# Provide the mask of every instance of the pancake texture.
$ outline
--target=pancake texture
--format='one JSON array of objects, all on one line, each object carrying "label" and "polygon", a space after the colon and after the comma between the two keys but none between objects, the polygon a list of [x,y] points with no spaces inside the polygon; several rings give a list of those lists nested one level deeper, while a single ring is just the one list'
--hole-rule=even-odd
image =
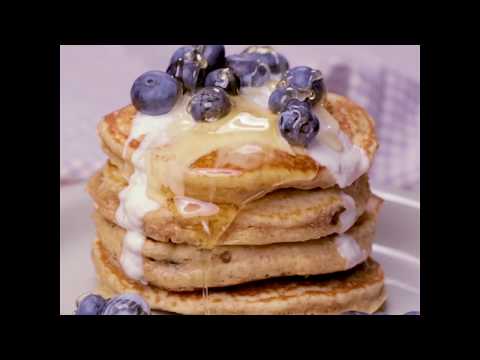
[{"label": "pancake texture", "polygon": [[[240,209],[236,210],[225,211],[220,219],[223,223],[222,233],[216,245],[262,245],[287,242],[300,242],[318,238],[341,232],[342,224],[339,217],[345,210],[345,205],[342,199],[342,193],[352,197],[355,202],[357,217],[364,213],[367,202],[371,195],[368,182],[368,176],[364,175],[349,187],[341,190],[337,186],[329,189],[314,189],[310,190],[288,189],[278,190],[252,202]],[[201,217],[191,219],[183,219],[175,213],[174,209],[162,207],[156,211],[148,213],[144,219],[144,231],[146,236],[157,241],[200,246],[205,235],[201,222],[209,218]],[[96,204],[98,212],[110,222],[116,223],[115,213],[119,205],[119,194],[127,184],[120,174],[117,167],[108,163],[88,181],[87,189]],[[214,217],[211,222],[218,221],[218,217]]]},{"label": "pancake texture", "polygon": [[189,292],[171,292],[155,287],[141,284],[126,278],[115,259],[103,247],[98,240],[94,242],[92,256],[104,295],[110,296],[114,294],[129,292],[138,293],[148,302],[152,309],[184,314],[274,315],[301,314],[338,314],[349,311],[358,311],[373,313],[381,307],[386,298],[383,281],[385,276],[379,264],[370,259],[351,270],[330,275],[313,276],[308,278],[294,277],[286,277],[255,282],[232,287],[209,290],[208,297],[203,296],[201,291]]},{"label": "pancake texture", "polygon": [[[173,291],[186,291],[210,287],[220,287],[280,276],[325,274],[347,270],[367,259],[370,254],[376,223],[376,213],[365,213],[347,233],[349,241],[354,241],[358,245],[353,245],[357,252],[354,262],[348,261],[340,251],[336,242],[336,235],[298,243],[285,243],[260,246],[220,246],[210,250],[203,250],[193,246],[157,242],[147,239],[142,250],[145,281],[155,286]],[[95,217],[97,232],[97,237],[102,245],[115,259],[119,259],[121,255],[125,230],[107,221],[96,212]]]},{"label": "pancake texture", "polygon": [[[263,151],[260,161],[250,161],[249,164],[258,164],[258,166],[250,166],[246,169],[227,163],[222,166],[224,173],[219,173],[214,177],[205,175],[205,170],[216,168],[216,164],[221,154],[216,150],[202,156],[191,164],[183,176],[186,196],[206,201],[211,201],[217,203],[227,202],[238,205],[253,197],[260,197],[266,193],[281,188],[299,188],[303,189],[328,188],[336,185],[333,176],[327,168],[320,166],[302,149],[295,148],[293,154],[266,147]],[[133,151],[140,146],[142,139],[133,139],[129,142],[124,156],[123,152],[132,127],[132,123],[136,113],[135,108],[131,105],[107,115],[100,123],[97,130],[103,149],[110,159],[121,171],[125,179],[133,173],[133,167],[130,161]],[[346,98],[335,94],[329,93],[324,107],[338,122],[341,129],[355,145],[363,149],[371,164],[378,146],[374,126],[374,121],[363,108]],[[152,198],[164,196],[153,185],[159,183],[154,171],[150,171],[148,175],[150,184],[149,191]],[[264,117],[269,118],[277,116],[263,109],[257,110]],[[153,167],[159,160],[154,157],[151,161]]]}]

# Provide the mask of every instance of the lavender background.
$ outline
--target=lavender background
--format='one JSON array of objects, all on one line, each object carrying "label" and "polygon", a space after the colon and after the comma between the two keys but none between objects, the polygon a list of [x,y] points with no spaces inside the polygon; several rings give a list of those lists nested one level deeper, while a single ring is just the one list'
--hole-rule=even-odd
[{"label": "lavender background", "polygon": [[[323,46],[273,45],[289,59],[291,66],[308,65],[322,70],[326,76],[329,90],[348,96],[365,107],[376,120],[380,144],[380,148],[371,172],[372,185],[386,188],[407,190],[419,193],[420,175],[420,50],[419,46],[401,46],[381,45]],[[108,46],[87,45],[83,46],[61,46],[60,53],[60,108],[61,118],[60,149],[60,171],[61,185],[86,179],[95,169],[100,167],[105,158],[100,149],[96,136],[95,127],[102,116],[129,103],[129,92],[132,82],[143,72],[154,69],[165,70],[170,56],[179,45],[157,46],[132,46],[128,45]],[[227,54],[239,53],[247,45],[227,45]]]}]

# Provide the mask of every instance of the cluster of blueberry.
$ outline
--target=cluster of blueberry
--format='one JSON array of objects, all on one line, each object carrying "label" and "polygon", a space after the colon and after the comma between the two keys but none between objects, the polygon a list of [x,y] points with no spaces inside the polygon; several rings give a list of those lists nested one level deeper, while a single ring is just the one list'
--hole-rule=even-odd
[{"label": "cluster of blueberry", "polygon": [[172,56],[166,72],[158,71],[150,71],[140,76],[134,83],[131,90],[132,103],[140,112],[150,115],[159,115],[167,113],[173,108],[181,93],[189,92],[193,95],[187,109],[196,121],[214,121],[228,114],[232,108],[229,97],[238,95],[241,87],[256,87],[264,85],[270,79],[272,74],[283,74],[269,100],[269,109],[275,113],[281,113],[279,125],[282,134],[291,144],[307,146],[319,131],[319,120],[311,113],[311,107],[326,97],[326,89],[321,72],[304,66],[296,67],[289,70],[289,64],[285,57],[269,46],[250,46],[240,54],[225,57],[225,47],[221,45],[191,45],[178,48]]},{"label": "cluster of blueberry", "polygon": [[75,312],[76,315],[150,315],[150,308],[143,298],[135,294],[123,294],[109,299],[105,299],[97,294],[89,294],[77,302],[77,308]]},{"label": "cluster of blueberry", "polygon": [[240,54],[226,57],[224,45],[191,45],[178,48],[172,56],[166,72],[158,71],[150,71],[140,76],[134,83],[131,90],[131,97],[133,105],[141,112],[150,115],[159,115],[167,113],[172,109],[181,93],[189,92],[193,94],[189,107],[190,112],[196,121],[212,121],[227,115],[231,108],[231,104],[228,95],[237,96],[241,86],[261,86],[269,80],[271,74],[276,74],[286,71],[289,66],[287,60],[268,46],[250,46]]},{"label": "cluster of blueberry", "polygon": [[292,144],[297,145],[306,146],[314,139],[318,132],[320,124],[316,116],[312,113],[311,109],[313,105],[324,100],[327,92],[322,73],[307,66],[301,66],[290,69],[286,72],[278,83],[275,90],[270,96],[268,106],[272,112],[281,114],[279,124],[282,135]]}]

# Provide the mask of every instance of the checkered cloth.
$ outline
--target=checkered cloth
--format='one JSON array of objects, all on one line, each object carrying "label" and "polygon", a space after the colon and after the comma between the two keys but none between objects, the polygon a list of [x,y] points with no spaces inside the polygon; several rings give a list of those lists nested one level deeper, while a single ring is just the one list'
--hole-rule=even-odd
[{"label": "checkered cloth", "polygon": [[[373,66],[344,59],[333,60],[326,66],[320,67],[326,75],[328,89],[333,92],[345,95],[365,107],[375,120],[380,146],[370,173],[371,182],[373,186],[418,191],[420,180],[420,87],[419,82],[406,76],[399,72],[377,63]],[[105,158],[95,140],[95,126],[99,119],[79,122],[75,127],[68,127],[62,131],[60,175],[61,185],[83,180],[90,176],[96,169],[100,168]]]},{"label": "checkered cloth", "polygon": [[380,146],[370,173],[371,181],[373,185],[384,187],[418,191],[420,182],[420,86],[419,82],[405,76],[397,71],[388,68],[384,66],[374,67],[343,62],[332,63],[327,72],[327,85],[329,90],[346,96],[365,107],[370,114],[376,121],[376,128]]}]

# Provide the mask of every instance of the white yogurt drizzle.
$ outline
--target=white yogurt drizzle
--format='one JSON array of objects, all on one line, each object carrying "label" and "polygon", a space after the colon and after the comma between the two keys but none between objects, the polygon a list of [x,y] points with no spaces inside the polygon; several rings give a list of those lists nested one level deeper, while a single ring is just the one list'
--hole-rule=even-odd
[{"label": "white yogurt drizzle", "polygon": [[129,180],[128,186],[119,193],[120,205],[116,212],[116,220],[118,224],[124,228],[127,232],[123,240],[123,247],[120,259],[120,263],[126,275],[131,278],[143,282],[143,259],[141,254],[145,238],[143,227],[143,219],[146,213],[156,210],[162,205],[148,198],[147,191],[146,156],[151,147],[160,145],[168,142],[168,138],[166,129],[175,118],[168,114],[157,116],[150,116],[138,113],[134,119],[129,137],[126,142],[123,153],[125,157],[128,145],[132,139],[137,139],[144,134],[144,137],[139,146],[132,155],[131,159],[134,166],[134,171]]},{"label": "white yogurt drizzle", "polygon": [[270,81],[264,85],[259,87],[241,87],[240,92],[249,98],[258,105],[264,108],[268,109],[268,101],[272,92],[274,91],[277,83],[280,80],[281,76],[277,75],[272,75]]},{"label": "white yogurt drizzle", "polygon": [[350,269],[366,260],[368,253],[366,250],[361,249],[357,242],[349,235],[343,234],[335,237],[335,244],[337,248],[339,254],[345,259],[347,268]]},{"label": "white yogurt drizzle", "polygon": [[[336,120],[322,107],[316,106],[314,110],[320,122],[320,132],[308,148],[309,155],[319,164],[326,167],[334,177],[338,185],[342,188],[348,187],[369,169],[369,159],[364,149],[352,143],[346,134],[341,131]],[[341,149],[334,149],[325,140],[330,137],[338,140]]]},{"label": "white yogurt drizzle", "polygon": [[358,217],[358,213],[356,207],[355,201],[352,197],[347,194],[342,192],[340,196],[341,196],[345,209],[340,215],[340,233],[343,233],[350,229],[356,221]]}]

